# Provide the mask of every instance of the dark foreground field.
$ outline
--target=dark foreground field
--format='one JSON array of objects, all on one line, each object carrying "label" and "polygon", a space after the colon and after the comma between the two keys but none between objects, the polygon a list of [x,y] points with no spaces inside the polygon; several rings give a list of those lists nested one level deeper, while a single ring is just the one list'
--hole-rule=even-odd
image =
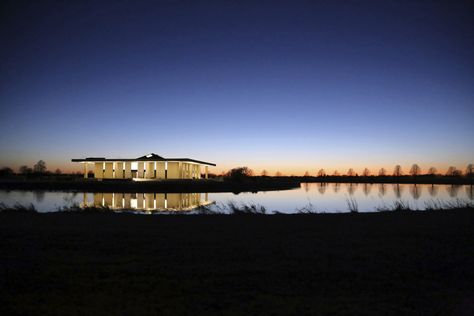
[{"label": "dark foreground field", "polygon": [[224,215],[190,216],[145,216],[121,214],[0,214],[0,314],[5,315],[244,315],[305,315],[310,314],[335,315],[474,315],[474,214],[470,209],[426,212],[389,212],[370,214],[239,216]]}]

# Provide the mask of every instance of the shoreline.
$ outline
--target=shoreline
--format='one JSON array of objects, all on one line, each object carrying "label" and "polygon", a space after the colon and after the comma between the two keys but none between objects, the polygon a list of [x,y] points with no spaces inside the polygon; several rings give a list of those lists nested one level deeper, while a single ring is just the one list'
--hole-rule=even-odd
[{"label": "shoreline", "polygon": [[463,177],[440,177],[436,178],[422,177],[415,178],[411,177],[339,177],[327,176],[322,177],[252,177],[239,182],[235,181],[226,181],[210,179],[206,180],[172,180],[150,181],[110,180],[97,181],[92,179],[70,179],[66,180],[56,179],[26,179],[20,178],[0,179],[0,190],[6,190],[35,191],[33,190],[72,192],[95,192],[154,193],[191,193],[246,192],[288,190],[298,188],[304,183],[328,183],[373,184],[402,184],[455,185],[474,185],[474,179]]}]

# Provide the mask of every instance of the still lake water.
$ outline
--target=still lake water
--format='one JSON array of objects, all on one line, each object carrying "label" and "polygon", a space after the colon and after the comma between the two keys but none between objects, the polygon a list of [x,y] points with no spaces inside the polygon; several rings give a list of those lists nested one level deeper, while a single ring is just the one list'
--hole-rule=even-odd
[{"label": "still lake water", "polygon": [[106,206],[117,211],[126,210],[133,210],[139,213],[158,213],[164,211],[179,211],[188,212],[200,205],[208,205],[209,208],[222,211],[224,206],[229,202],[233,202],[239,205],[246,204],[254,204],[265,207],[268,214],[276,211],[287,213],[294,213],[301,210],[305,211],[333,213],[338,212],[349,212],[347,200],[351,199],[357,202],[359,211],[364,212],[376,211],[380,207],[391,207],[397,200],[406,203],[413,209],[425,209],[426,205],[433,202],[452,203],[459,201],[473,203],[474,189],[472,185],[376,184],[324,183],[303,183],[299,188],[281,191],[270,191],[254,193],[167,193],[83,193],[40,191],[10,191],[0,190],[0,202],[8,206],[12,206],[16,204],[27,205],[33,204],[39,212],[45,212],[56,211],[60,208],[74,205],[87,206]]}]

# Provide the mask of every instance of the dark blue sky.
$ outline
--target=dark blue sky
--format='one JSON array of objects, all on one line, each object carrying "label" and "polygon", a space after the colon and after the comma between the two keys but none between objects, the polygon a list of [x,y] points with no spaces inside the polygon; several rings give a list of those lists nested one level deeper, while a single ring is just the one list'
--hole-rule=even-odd
[{"label": "dark blue sky", "polygon": [[392,168],[397,163],[407,168],[415,162],[426,168],[434,165],[441,169],[453,164],[461,168],[474,160],[474,30],[474,7],[471,1],[270,1],[266,2],[212,1],[71,1],[3,1],[1,10],[0,95],[0,165],[20,166],[44,159],[51,168],[73,169],[70,158],[88,156],[136,157],[152,151],[164,156],[190,157],[218,163],[217,172],[239,165],[247,165],[258,172],[262,169],[298,174],[323,168],[345,172],[349,167]]}]

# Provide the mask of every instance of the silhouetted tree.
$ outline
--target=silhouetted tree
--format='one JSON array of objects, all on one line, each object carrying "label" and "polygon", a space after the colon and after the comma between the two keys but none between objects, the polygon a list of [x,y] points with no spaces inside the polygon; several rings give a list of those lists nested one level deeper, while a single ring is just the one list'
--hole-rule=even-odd
[{"label": "silhouetted tree", "polygon": [[310,175],[308,171],[306,171],[304,175],[304,177],[309,177]]},{"label": "silhouetted tree", "polygon": [[40,160],[34,165],[33,170],[35,173],[39,173],[41,174],[46,172],[47,168],[46,167],[46,163],[42,160]]},{"label": "silhouetted tree", "polygon": [[283,175],[280,171],[277,171],[275,175],[275,176],[280,177]]},{"label": "silhouetted tree", "polygon": [[354,172],[353,168],[351,168],[347,171],[347,175],[351,177],[355,176],[355,170]]},{"label": "silhouetted tree", "polygon": [[366,177],[370,176],[370,170],[367,168],[366,167],[363,171],[363,176]]},{"label": "silhouetted tree", "polygon": [[378,173],[379,176],[386,176],[386,170],[383,168],[381,168]]},{"label": "silhouetted tree", "polygon": [[395,176],[399,176],[403,175],[402,169],[400,165],[396,165],[394,169],[393,175]]},{"label": "silhouetted tree", "polygon": [[338,171],[336,169],[333,174],[333,176],[339,176],[340,175]]},{"label": "silhouetted tree", "polygon": [[269,175],[268,174],[267,170],[264,169],[261,174],[261,176],[265,177]]},{"label": "silhouetted tree", "polygon": [[32,169],[25,165],[24,165],[19,168],[19,170],[20,174],[25,175],[30,174],[34,171]]},{"label": "silhouetted tree", "polygon": [[14,173],[12,169],[8,167],[4,167],[0,169],[0,177],[7,177],[13,175],[13,173]]},{"label": "silhouetted tree", "polygon": [[418,176],[421,172],[421,168],[416,164],[413,164],[409,172],[411,176],[412,175],[414,177]]},{"label": "silhouetted tree", "polygon": [[452,166],[450,166],[447,171],[446,174],[446,176],[456,176],[460,175],[460,171],[457,170],[456,167]]},{"label": "silhouetted tree", "polygon": [[431,176],[432,176],[436,175],[437,171],[438,170],[434,167],[430,167],[427,174]]},{"label": "silhouetted tree", "polygon": [[326,173],[324,169],[320,169],[317,174],[318,177],[321,177],[326,176]]},{"label": "silhouetted tree", "polygon": [[252,176],[253,175],[253,171],[247,167],[237,167],[239,168],[234,168],[228,171],[226,175],[226,177],[234,181],[240,181],[244,180],[244,179]]},{"label": "silhouetted tree", "polygon": [[61,175],[62,173],[60,169],[58,167],[55,171],[55,175]]},{"label": "silhouetted tree", "polygon": [[469,177],[472,177],[474,174],[474,165],[472,164],[468,164],[466,168],[466,170],[465,175]]}]

